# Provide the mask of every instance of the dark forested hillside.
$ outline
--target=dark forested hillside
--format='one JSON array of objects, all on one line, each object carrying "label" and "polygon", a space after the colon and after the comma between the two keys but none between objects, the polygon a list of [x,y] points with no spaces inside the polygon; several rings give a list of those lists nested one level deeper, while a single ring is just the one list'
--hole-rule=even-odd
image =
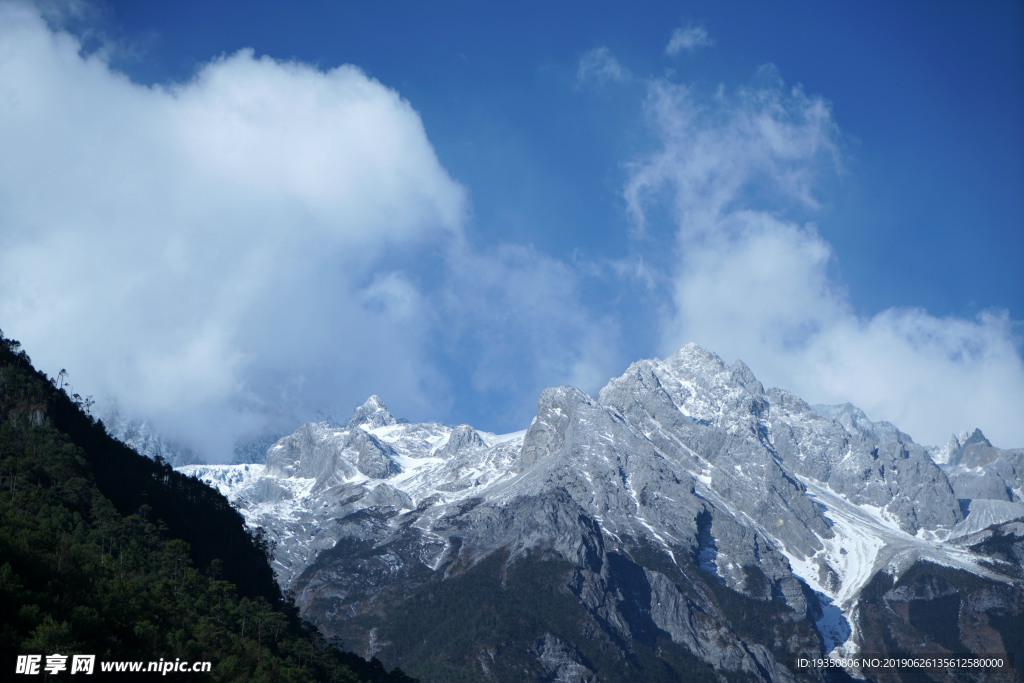
[{"label": "dark forested hillside", "polygon": [[0,335],[0,648],[4,679],[14,674],[17,655],[95,654],[98,660],[210,660],[214,680],[408,680],[399,672],[388,675],[381,666],[326,646],[319,634],[301,623],[293,606],[282,597],[266,560],[266,549],[246,532],[241,516],[212,488],[173,471],[167,464],[146,459],[108,436],[103,426],[82,410],[82,403],[34,368],[19,344]]}]

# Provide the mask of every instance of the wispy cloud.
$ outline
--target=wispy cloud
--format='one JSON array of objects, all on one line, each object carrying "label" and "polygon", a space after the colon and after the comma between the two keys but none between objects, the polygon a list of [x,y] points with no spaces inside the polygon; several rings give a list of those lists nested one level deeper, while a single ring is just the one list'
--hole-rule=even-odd
[{"label": "wispy cloud", "polygon": [[599,47],[588,51],[581,56],[578,65],[576,79],[578,87],[587,84],[602,84],[627,81],[630,77],[630,72],[618,61],[608,47]]},{"label": "wispy cloud", "polygon": [[647,113],[659,141],[657,149],[632,165],[624,194],[634,223],[644,229],[650,207],[665,203],[672,212],[678,259],[671,273],[672,313],[663,321],[662,352],[668,354],[686,341],[697,341],[730,359],[743,358],[766,382],[791,389],[811,401],[857,403],[875,419],[890,419],[924,443],[939,443],[961,428],[980,426],[997,442],[1009,445],[1024,443],[1024,424],[1017,418],[1024,410],[1024,366],[1020,353],[1020,326],[1004,312],[984,312],[976,318],[937,317],[921,309],[890,308],[873,315],[858,314],[850,304],[842,282],[833,277],[834,250],[811,224],[801,224],[788,217],[814,212],[818,184],[837,170],[842,137],[827,101],[796,88],[787,88],[773,68],[762,70],[751,86],[702,98],[684,86],[658,81],[649,86]]},{"label": "wispy cloud", "polygon": [[684,51],[693,52],[700,48],[714,46],[714,41],[702,25],[689,23],[674,30],[665,49],[667,55],[674,56]]},{"label": "wispy cloud", "polygon": [[[545,254],[531,246],[502,244],[483,250],[453,252],[444,308],[446,329],[469,361],[472,386],[483,397],[516,396],[517,424],[526,424],[534,412],[536,399],[545,387],[568,383],[595,394],[623,361],[618,325],[605,314],[593,314],[581,302],[585,276],[578,267]],[[507,403],[498,399],[496,406]]]},{"label": "wispy cloud", "polygon": [[807,207],[815,207],[814,189],[823,172],[838,165],[838,132],[827,101],[807,96],[798,86],[787,93],[777,72],[772,67],[763,67],[753,85],[728,94],[723,88],[710,97],[695,96],[687,86],[658,80],[649,84],[646,112],[663,144],[658,151],[631,165],[625,196],[634,225],[642,231],[645,224],[645,205],[660,192],[669,191],[680,230],[686,235],[718,231],[724,218],[737,208],[736,201],[744,197],[746,190],[769,185],[774,199],[775,206],[758,206],[769,211],[794,202]]}]

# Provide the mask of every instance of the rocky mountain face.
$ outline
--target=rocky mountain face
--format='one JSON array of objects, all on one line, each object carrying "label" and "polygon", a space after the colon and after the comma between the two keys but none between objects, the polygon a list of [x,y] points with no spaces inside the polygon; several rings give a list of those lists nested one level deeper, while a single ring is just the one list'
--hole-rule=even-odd
[{"label": "rocky mountain face", "polygon": [[[845,680],[851,676],[900,680],[901,671],[868,672],[849,667],[800,667],[797,660],[872,654],[1011,653],[1024,657],[1020,635],[1024,614],[1024,507],[1021,497],[1024,452],[994,449],[980,433],[955,438],[942,452],[931,453],[889,423],[871,421],[854,406],[811,406],[783,389],[765,389],[742,362],[728,366],[713,354],[691,344],[665,360],[641,360],[607,385],[596,399],[570,387],[549,388],[539,397],[537,415],[526,431],[498,436],[468,427],[397,422],[378,397],[371,397],[344,427],[309,423],[270,447],[264,464],[181,468],[217,487],[275,543],[275,572],[307,617],[345,645],[426,680]],[[1013,672],[989,671],[962,680],[1012,680]],[[925,680],[950,680],[947,671],[914,671]]]}]

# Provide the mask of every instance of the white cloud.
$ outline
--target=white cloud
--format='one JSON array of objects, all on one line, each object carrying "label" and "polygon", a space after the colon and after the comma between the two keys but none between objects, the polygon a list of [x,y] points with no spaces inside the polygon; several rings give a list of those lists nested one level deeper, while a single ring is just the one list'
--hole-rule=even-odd
[{"label": "white cloud", "polygon": [[228,458],[235,438],[255,429],[294,429],[297,420],[321,412],[342,418],[372,392],[381,394],[397,414],[416,419],[443,419],[455,405],[458,420],[475,398],[495,407],[476,410],[513,429],[527,423],[540,390],[551,383],[572,382],[595,391],[617,367],[615,325],[592,317],[580,303],[579,276],[571,266],[526,247],[476,248],[466,226],[467,194],[440,166],[418,115],[397,93],[348,65],[326,71],[241,51],[200,65],[194,78],[178,85],[140,86],[110,67],[101,49],[88,58],[74,37],[47,27],[32,9],[6,3],[0,9],[0,326],[23,343],[38,365],[52,373],[66,366],[77,391],[116,399],[122,414],[150,419],[157,430],[215,460]]},{"label": "white cloud", "polygon": [[[6,3],[0,7],[0,319],[6,332],[20,339],[41,366],[51,372],[66,366],[80,390],[117,396],[125,412],[159,418],[158,426],[219,458],[237,433],[256,426],[290,388],[302,385],[308,401],[351,406],[370,392],[389,392],[411,409],[433,405],[429,387],[438,379],[420,344],[431,321],[417,317],[416,288],[396,274],[374,275],[394,257],[461,240],[465,194],[439,164],[416,112],[398,94],[348,65],[327,71],[239,52],[203,65],[189,83],[144,88],[111,69],[101,56],[84,57],[74,37],[50,30],[31,8]],[[351,354],[359,362],[331,362]]]},{"label": "white cloud", "polygon": [[753,86],[730,93],[723,88],[703,101],[685,87],[656,81],[649,86],[648,114],[661,143],[656,151],[632,165],[624,196],[638,232],[646,235],[649,209],[658,202],[668,203],[675,221],[677,257],[670,294],[675,308],[664,323],[661,353],[668,354],[688,341],[697,341],[728,359],[742,358],[766,383],[785,387],[813,402],[853,402],[875,419],[888,419],[924,443],[943,443],[951,432],[979,425],[994,442],[1006,446],[1024,445],[1024,363],[1021,358],[1019,326],[1004,313],[983,313],[973,320],[934,316],[923,310],[894,308],[865,316],[852,310],[842,284],[829,274],[835,253],[812,225],[800,225],[785,216],[814,210],[816,183],[836,168],[841,137],[827,103],[796,88],[787,89],[771,69],[761,72]]},{"label": "white cloud", "polygon": [[919,309],[889,309],[869,318],[845,317],[816,336],[799,357],[810,374],[803,384],[817,383],[827,393],[826,400],[836,402],[844,396],[878,418],[887,418],[927,443],[943,444],[953,431],[978,426],[998,445],[1013,447],[1024,443],[1024,428],[1019,417],[1024,409],[1024,366],[1019,351],[1020,337],[1006,313],[981,313],[973,320],[951,317],[939,318]]},{"label": "white cloud", "polygon": [[599,47],[588,51],[581,56],[578,64],[576,80],[578,86],[590,83],[601,84],[612,82],[622,82],[630,79],[630,72],[622,66],[607,47]]},{"label": "white cloud", "polygon": [[714,43],[703,26],[692,23],[676,28],[673,32],[665,49],[666,54],[673,56],[683,51],[692,52],[699,48],[713,46]]}]

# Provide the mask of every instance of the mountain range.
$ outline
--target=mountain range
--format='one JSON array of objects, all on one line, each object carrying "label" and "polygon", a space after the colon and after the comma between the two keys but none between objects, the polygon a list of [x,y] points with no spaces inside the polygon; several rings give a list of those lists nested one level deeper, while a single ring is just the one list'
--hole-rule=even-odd
[{"label": "mountain range", "polygon": [[927,666],[870,668],[855,658],[866,656],[1024,655],[1024,451],[995,448],[980,431],[959,433],[943,448],[924,448],[889,422],[873,422],[854,405],[812,406],[786,390],[764,387],[742,361],[731,365],[694,344],[664,360],[637,361],[593,397],[569,386],[546,389],[538,399],[536,418],[521,432],[499,435],[460,425],[399,422],[376,395],[357,408],[348,424],[308,423],[268,447],[264,463],[183,466],[178,469],[219,489],[272,543],[275,575],[306,618],[345,647],[424,680],[536,680],[567,681],[660,680],[1022,680],[1012,666],[960,671]]}]

